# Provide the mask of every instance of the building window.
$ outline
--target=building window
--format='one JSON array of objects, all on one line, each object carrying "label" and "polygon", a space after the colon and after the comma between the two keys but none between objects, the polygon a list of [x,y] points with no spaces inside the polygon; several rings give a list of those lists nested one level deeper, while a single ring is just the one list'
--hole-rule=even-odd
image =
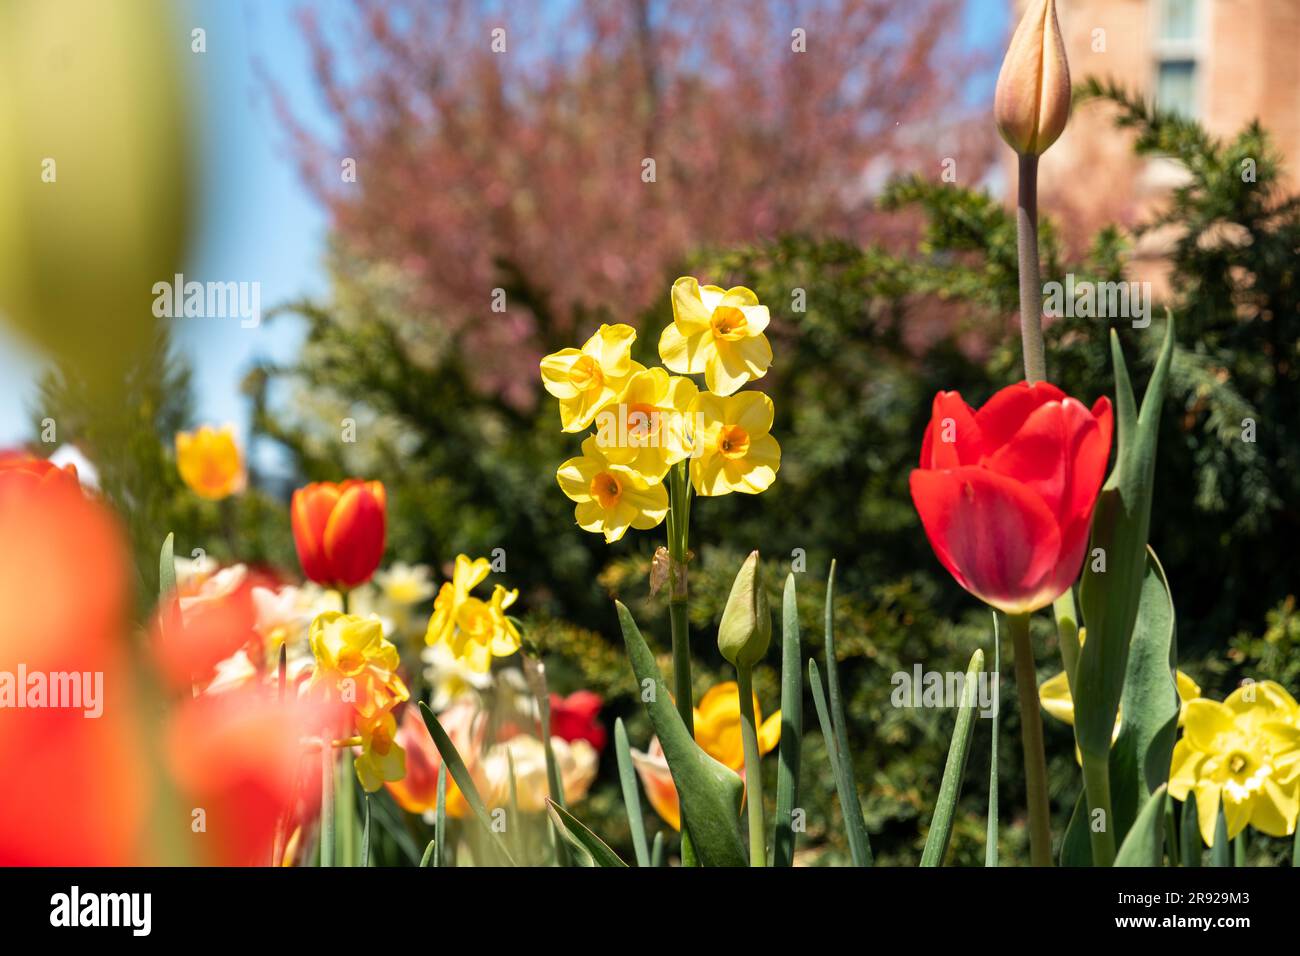
[{"label": "building window", "polygon": [[1160,108],[1188,118],[1197,118],[1199,114],[1200,62],[1201,0],[1154,0],[1156,25],[1153,48],[1155,56],[1155,103]]}]

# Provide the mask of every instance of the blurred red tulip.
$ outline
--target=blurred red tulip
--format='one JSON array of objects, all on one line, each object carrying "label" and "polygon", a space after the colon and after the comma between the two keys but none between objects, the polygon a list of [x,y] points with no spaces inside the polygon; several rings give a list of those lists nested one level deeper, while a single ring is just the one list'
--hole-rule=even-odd
[{"label": "blurred red tulip", "polygon": [[1102,483],[1111,447],[1113,412],[1108,398],[1099,398],[1091,410],[1049,383],[1019,383],[1001,390],[976,412],[955,392],[940,392],[934,399],[931,421],[924,437],[920,466],[909,476],[912,497],[936,556],[960,585],[985,602],[1009,614],[1032,612],[1053,602],[1078,578],[1085,553],[1093,509]]},{"label": "blurred red tulip", "polygon": [[583,740],[588,742],[598,751],[602,751],[607,741],[607,731],[597,718],[604,700],[593,691],[579,690],[564,698],[555,693],[550,696],[551,721],[550,726],[552,736],[561,738],[566,741]]},{"label": "blurred red tulip", "polygon": [[217,664],[246,646],[254,645],[252,659],[261,662],[260,637],[256,630],[256,610],[252,596],[253,588],[267,584],[267,579],[240,566],[223,569],[207,581],[197,593],[180,592],[162,599],[156,616],[154,645],[159,669],[172,688],[202,687],[214,677]]},{"label": "blurred red tulip", "polygon": [[[127,560],[124,537],[115,517],[97,501],[84,497],[75,483],[3,479],[0,485],[0,669],[0,774],[0,865],[124,865],[142,862],[141,836],[151,788],[126,652]],[[32,692],[34,680],[48,682],[39,702]]]},{"label": "blurred red tulip", "polygon": [[340,484],[325,482],[313,483],[294,491],[291,509],[292,527],[298,555],[304,574],[314,582],[330,587],[348,589],[368,581],[378,566],[384,549],[386,528],[386,494],[382,482],[351,479]]},{"label": "blurred red tulip", "polygon": [[20,450],[0,450],[0,488],[17,486],[21,488],[48,482],[64,482],[70,488],[80,490],[80,485],[76,466],[70,463],[62,468],[51,463],[47,460],[32,456]]},{"label": "blurred red tulip", "polygon": [[303,740],[319,733],[326,720],[307,699],[281,701],[262,688],[252,686],[224,693],[185,699],[172,716],[167,732],[167,763],[176,785],[187,804],[183,818],[170,822],[192,844],[194,860],[213,865],[268,865],[277,827],[287,819],[291,831],[293,811],[300,793],[301,762],[305,757]]}]

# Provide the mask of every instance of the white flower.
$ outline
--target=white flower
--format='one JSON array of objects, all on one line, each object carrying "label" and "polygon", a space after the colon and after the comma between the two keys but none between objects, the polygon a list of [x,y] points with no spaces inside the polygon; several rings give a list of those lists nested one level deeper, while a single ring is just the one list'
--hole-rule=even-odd
[{"label": "white flower", "polygon": [[373,579],[382,591],[384,599],[396,605],[409,607],[431,599],[435,593],[431,567],[422,564],[412,565],[397,561],[387,569],[375,573]]}]

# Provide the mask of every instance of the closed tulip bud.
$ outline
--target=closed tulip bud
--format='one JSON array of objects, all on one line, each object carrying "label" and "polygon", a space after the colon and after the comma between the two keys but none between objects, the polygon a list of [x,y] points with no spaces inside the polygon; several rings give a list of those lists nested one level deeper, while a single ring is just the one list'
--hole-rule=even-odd
[{"label": "closed tulip bud", "polygon": [[1029,0],[1028,6],[1013,36],[997,80],[994,109],[998,129],[1005,141],[1020,155],[1041,155],[1061,134],[1067,122],[1071,103],[1071,86],[1065,48],[1056,15],[1054,0]]},{"label": "closed tulip bud", "polygon": [[771,619],[765,592],[762,584],[758,551],[753,551],[744,562],[733,584],[719,627],[718,644],[722,655],[736,667],[750,667],[762,658],[768,648],[771,637]]},{"label": "closed tulip bud", "polygon": [[350,479],[340,484],[325,482],[313,483],[294,491],[291,503],[292,530],[300,562],[305,575],[311,580],[328,587],[350,589],[369,580],[378,566],[384,550],[386,531],[386,492],[381,482]]}]

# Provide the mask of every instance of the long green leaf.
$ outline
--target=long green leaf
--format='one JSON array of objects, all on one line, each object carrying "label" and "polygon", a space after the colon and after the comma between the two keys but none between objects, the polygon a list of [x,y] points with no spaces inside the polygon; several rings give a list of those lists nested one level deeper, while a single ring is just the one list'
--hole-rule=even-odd
[{"label": "long green leaf", "polygon": [[[1163,345],[1138,414],[1130,380],[1116,333],[1112,330],[1111,340],[1116,389],[1117,456],[1115,465],[1101,492],[1094,511],[1090,549],[1080,587],[1080,603],[1089,638],[1080,650],[1075,688],[1076,737],[1085,757],[1108,760],[1114,723],[1121,701],[1131,641],[1146,573],[1146,556],[1155,471],[1158,427],[1174,342],[1174,320],[1168,317]],[[1105,571],[1091,557],[1099,547],[1104,555]]]},{"label": "long green leaf", "polygon": [[360,856],[360,867],[370,867],[370,844],[371,822],[371,804],[369,794],[365,794],[363,802],[364,811]]},{"label": "long green leaf", "polygon": [[990,776],[989,774],[985,867],[998,867],[999,816],[998,801],[998,790],[999,763],[998,750],[1000,726],[1000,708],[1001,704],[1000,689],[1001,666],[1000,661],[1000,635],[998,627],[998,616],[995,612],[991,614],[993,622],[993,647],[994,667],[992,675],[996,703],[991,717]]},{"label": "long green leaf", "polygon": [[493,821],[471,775],[453,743],[425,701],[419,703],[422,716],[445,766],[496,849],[511,866],[516,865],[508,849],[492,825]]},{"label": "long green leaf", "polygon": [[815,660],[810,658],[808,662],[809,685],[813,696],[814,705],[828,758],[838,791],[841,785],[841,777],[829,712],[819,670]]},{"label": "long green leaf", "polygon": [[664,862],[664,850],[665,844],[663,831],[656,832],[651,852],[651,868],[658,868],[662,867]]},{"label": "long green leaf", "polygon": [[420,868],[429,867],[434,859],[434,855],[436,844],[436,840],[430,840],[419,863]]},{"label": "long green leaf", "polygon": [[626,868],[627,864],[620,859],[615,852],[584,824],[548,796],[547,801],[548,813],[557,830],[566,841],[576,852],[586,865],[611,868]]},{"label": "long green leaf", "polygon": [[954,813],[958,800],[974,728],[973,718],[976,706],[978,681],[984,666],[984,654],[978,648],[973,654],[966,671],[962,697],[939,791],[921,860],[921,867],[933,867],[941,865],[950,841]]},{"label": "long green leaf", "polygon": [[1086,794],[1081,792],[1077,800],[1063,837],[1059,854],[1059,865],[1063,867],[1091,867],[1093,863],[1089,825],[1089,815]]},{"label": "long green leaf", "polygon": [[795,578],[792,572],[785,582],[782,604],[781,734],[779,748],[776,812],[773,846],[773,866],[792,866],[796,839],[793,824],[798,795],[803,727],[803,682],[801,646],[797,611]]},{"label": "long green leaf", "polygon": [[446,835],[446,803],[447,767],[445,761],[439,765],[437,784],[435,812],[435,838],[436,846],[432,866],[437,867],[443,866],[444,850]]},{"label": "long green leaf", "polygon": [[1226,818],[1221,804],[1216,819],[1214,842],[1211,851],[1211,867],[1228,867],[1232,865],[1231,861],[1230,844],[1227,832]]},{"label": "long green leaf", "polygon": [[1195,791],[1189,791],[1182,805],[1180,831],[1180,864],[1185,867],[1201,867],[1203,846],[1200,834],[1196,805]]},{"label": "long green leaf", "polygon": [[836,562],[832,560],[828,574],[824,612],[825,640],[828,697],[839,771],[846,784],[839,792],[852,859],[855,866],[871,866],[874,860],[857,790],[851,751],[848,741],[847,723],[838,674],[838,664],[835,647],[833,607]]},{"label": "long green leaf", "polygon": [[1158,867],[1162,864],[1165,827],[1165,815],[1166,785],[1161,783],[1146,802],[1117,853],[1114,863],[1115,867]]},{"label": "long green leaf", "polygon": [[176,590],[176,576],[174,554],[174,533],[168,533],[163,543],[160,553],[159,580],[159,593],[160,599],[170,595]]},{"label": "long green leaf", "polygon": [[648,867],[650,863],[639,791],[627,733],[621,717],[615,720],[615,747],[622,794],[633,842],[635,856],[638,867]]},{"label": "long green leaf", "polygon": [[739,833],[739,818],[744,786],[740,776],[699,748],[676,708],[653,656],[628,609],[618,601],[616,606],[629,658],[679,795],[684,826],[700,864],[706,866],[747,866],[746,852]]},{"label": "long green leaf", "polygon": [[1148,548],[1144,578],[1130,649],[1123,690],[1121,731],[1110,754],[1110,777],[1116,840],[1122,842],[1141,807],[1156,788],[1167,781],[1177,729],[1179,700],[1175,678],[1177,656],[1174,611],[1166,576],[1154,552]]}]

